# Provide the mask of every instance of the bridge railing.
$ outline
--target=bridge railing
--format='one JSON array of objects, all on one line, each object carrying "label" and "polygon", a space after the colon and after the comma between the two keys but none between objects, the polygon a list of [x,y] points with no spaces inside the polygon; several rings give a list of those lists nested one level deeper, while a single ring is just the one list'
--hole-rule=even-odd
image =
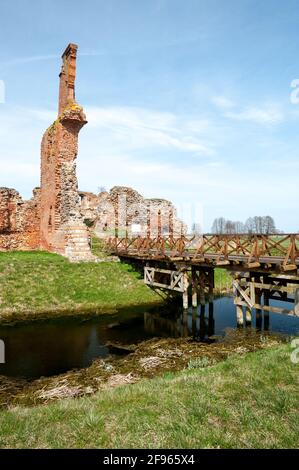
[{"label": "bridge railing", "polygon": [[111,251],[116,254],[128,254],[140,256],[178,257],[176,256],[190,257],[194,260],[202,260],[212,258],[219,262],[228,261],[233,259],[233,257],[240,257],[245,259],[248,264],[263,261],[279,259],[285,268],[289,265],[299,264],[299,234],[279,234],[259,235],[255,234],[231,235],[221,235],[205,234],[203,235],[189,237],[182,235],[178,237],[170,236],[145,237],[139,236],[131,238],[125,237],[121,238],[115,237],[111,237],[107,242]]}]

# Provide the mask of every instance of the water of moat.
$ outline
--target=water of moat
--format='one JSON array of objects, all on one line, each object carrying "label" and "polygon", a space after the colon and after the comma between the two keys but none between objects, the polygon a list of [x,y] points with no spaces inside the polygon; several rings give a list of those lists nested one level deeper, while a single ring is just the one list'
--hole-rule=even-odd
[{"label": "water of moat", "polygon": [[[5,375],[13,377],[23,377],[29,379],[60,374],[75,368],[83,368],[89,366],[94,359],[126,354],[130,346],[154,337],[163,338],[193,337],[195,341],[213,342],[224,336],[228,328],[236,328],[235,308],[231,297],[227,296],[215,300],[213,304],[206,304],[205,308],[199,307],[195,313],[191,308],[187,313],[178,308],[170,307],[149,310],[137,313],[123,312],[116,314],[93,318],[77,319],[67,317],[63,319],[39,322],[35,321],[30,323],[0,327],[0,337],[5,343],[6,363],[0,365],[0,375]],[[253,312],[251,325],[243,328],[252,328],[290,336],[299,334],[299,318],[271,313],[260,316]],[[271,301],[273,305],[290,307],[283,302]]]}]

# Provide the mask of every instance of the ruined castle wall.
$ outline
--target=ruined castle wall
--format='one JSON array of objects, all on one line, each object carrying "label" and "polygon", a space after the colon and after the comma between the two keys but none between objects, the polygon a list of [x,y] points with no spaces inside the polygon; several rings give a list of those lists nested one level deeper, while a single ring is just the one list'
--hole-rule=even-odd
[{"label": "ruined castle wall", "polygon": [[146,199],[132,188],[116,186],[109,192],[103,192],[98,195],[90,193],[79,193],[76,174],[76,161],[78,150],[78,136],[81,129],[87,122],[82,107],[75,102],[76,59],[77,49],[76,44],[69,44],[62,56],[62,65],[60,76],[58,118],[46,131],[43,137],[41,147],[41,188],[34,190],[33,198],[25,202],[16,190],[7,188],[0,188],[0,250],[35,249],[40,248],[63,254],[75,261],[83,261],[94,260],[90,247],[90,232],[86,226],[92,227],[100,237],[134,235],[147,235],[150,220],[150,236],[157,236],[161,229],[161,234],[173,233],[178,235],[187,229],[177,217],[176,211],[171,202],[161,199]]},{"label": "ruined castle wall", "polygon": [[23,201],[19,194],[16,190],[8,188],[0,188],[0,234],[14,232],[20,229],[21,224],[20,217],[20,206]]},{"label": "ruined castle wall", "polygon": [[58,118],[44,134],[41,147],[41,222],[40,226],[41,238],[41,246],[45,249],[63,254],[76,261],[93,259],[90,249],[89,240],[89,234],[79,209],[80,205],[76,173],[76,161],[78,150],[78,135],[80,130],[87,122],[82,107],[75,102],[75,92],[74,88],[76,69],[76,59],[77,45],[69,44],[62,57],[63,61],[60,77],[59,113]]},{"label": "ruined castle wall", "polygon": [[74,106],[73,113],[76,117],[67,119],[70,113],[66,113],[51,126],[46,132],[43,137],[41,150],[41,238],[43,247],[47,249],[54,250],[63,251],[64,238],[57,232],[63,224],[80,217],[78,208],[79,202],[76,173],[76,159],[78,147],[77,138],[81,122],[76,119],[78,111],[81,112],[81,108]]},{"label": "ruined castle wall", "polygon": [[[63,112],[56,122],[47,130],[43,137],[41,151],[41,240],[42,246],[46,249],[63,254],[70,253],[70,245],[73,250],[78,240],[78,250],[76,249],[76,259],[78,258],[80,249],[84,258],[90,251],[88,243],[88,233],[79,210],[80,204],[76,173],[76,160],[78,149],[78,133],[86,121],[82,108],[75,103],[71,103]],[[69,226],[73,226],[75,237],[73,237]]]},{"label": "ruined castle wall", "polygon": [[24,202],[20,195],[16,190],[8,188],[0,188],[0,250],[27,250],[39,248],[40,242],[40,229],[39,231],[40,221],[39,189],[35,189],[33,193],[33,198]]},{"label": "ruined castle wall", "polygon": [[94,222],[94,229],[96,234],[103,238],[114,236],[116,227],[120,237],[125,235],[126,231],[129,236],[141,234],[143,236],[147,235],[148,225],[148,219],[150,220],[151,232],[151,236],[157,236],[158,232],[159,218],[158,213],[160,213],[161,230],[161,234],[169,234],[172,229],[175,236],[186,232],[186,227],[177,216],[175,208],[171,202],[163,199],[146,199],[134,189],[126,187],[116,186],[109,192],[102,192],[97,196],[91,193],[80,193],[81,199],[80,210],[83,218]]}]

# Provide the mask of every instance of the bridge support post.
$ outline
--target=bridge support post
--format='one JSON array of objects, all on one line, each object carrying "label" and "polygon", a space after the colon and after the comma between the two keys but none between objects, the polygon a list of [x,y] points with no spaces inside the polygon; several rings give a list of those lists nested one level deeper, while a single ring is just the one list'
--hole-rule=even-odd
[{"label": "bridge support post", "polygon": [[[256,309],[256,327],[257,329],[261,329],[262,325],[262,313],[261,309],[257,308]],[[255,296],[256,298],[256,304],[260,305],[261,303],[261,295],[259,291],[257,291]]]},{"label": "bridge support post", "polygon": [[193,309],[192,312],[192,334],[195,339],[197,332],[197,310]]},{"label": "bridge support post", "polygon": [[205,272],[202,270],[200,270],[199,273],[199,289],[200,305],[203,306],[205,305],[205,293],[206,277]]},{"label": "bridge support post", "polygon": [[[268,330],[269,328],[270,321],[269,316],[269,310],[265,310],[263,311],[264,315],[264,330]],[[269,307],[269,297],[268,292],[264,292],[264,306]]]},{"label": "bridge support post", "polygon": [[299,317],[299,289],[297,288],[295,292],[294,303],[294,311],[295,315]]},{"label": "bridge support post", "polygon": [[243,310],[241,302],[241,298],[238,290],[240,282],[240,280],[239,276],[236,276],[233,283],[233,288],[234,302],[236,306],[236,317],[237,327],[240,327],[244,325],[244,319]]},{"label": "bridge support post", "polygon": [[206,326],[205,311],[204,306],[201,306],[201,309],[199,323],[200,321],[199,330],[199,339],[202,340],[205,338],[206,332]]},{"label": "bridge support post", "polygon": [[213,303],[214,299],[214,269],[211,269],[208,274],[208,299],[209,303]]},{"label": "bridge support post", "polygon": [[209,309],[208,326],[208,336],[210,336],[214,335],[215,331],[215,327],[214,312],[214,306],[213,302],[210,302],[209,305]]},{"label": "bridge support post", "polygon": [[[256,323],[255,325],[257,329],[261,329],[262,327],[262,310],[259,308],[255,307],[256,319]],[[253,302],[257,305],[261,305],[262,291],[260,288],[255,287],[254,290],[254,298],[255,302]],[[254,282],[256,281],[261,284],[262,280],[261,274],[256,276],[258,277],[254,277],[250,280],[252,281],[252,286],[254,286]]]},{"label": "bridge support post", "polygon": [[182,320],[182,336],[188,336],[189,333],[188,328],[188,311],[186,310],[183,311]]},{"label": "bridge support post", "polygon": [[192,268],[192,306],[193,308],[197,308],[198,303],[197,294],[197,285],[198,283],[196,270],[195,269],[193,265]]},{"label": "bridge support post", "polygon": [[236,314],[237,322],[237,326],[243,326],[244,322],[243,311],[242,307],[238,305],[236,305]]},{"label": "bridge support post", "polygon": [[245,309],[245,317],[246,325],[250,325],[252,321],[252,315],[251,308],[247,306]]},{"label": "bridge support post", "polygon": [[187,271],[185,271],[183,275],[184,282],[184,286],[183,299],[183,308],[184,310],[188,310],[188,305],[189,307],[188,300],[188,296],[189,280]]},{"label": "bridge support post", "polygon": [[[236,305],[237,319],[237,323],[241,325],[241,312],[243,307],[245,307],[245,312],[246,323],[251,323],[252,313],[252,309],[256,309],[256,327],[261,329],[262,323],[261,313],[263,312],[263,325],[265,330],[269,330],[269,316],[270,312],[298,316],[299,312],[299,304],[298,306],[299,294],[296,301],[296,291],[298,291],[299,277],[295,276],[255,272],[238,272],[235,277],[233,282],[234,296],[234,304]],[[274,305],[270,305],[270,299],[287,302],[293,304],[293,308],[281,307]]]}]

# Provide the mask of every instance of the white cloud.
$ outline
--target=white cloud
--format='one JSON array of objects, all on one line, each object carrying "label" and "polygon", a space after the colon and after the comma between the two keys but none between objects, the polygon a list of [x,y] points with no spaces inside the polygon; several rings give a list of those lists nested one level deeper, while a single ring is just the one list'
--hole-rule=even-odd
[{"label": "white cloud", "polygon": [[210,142],[206,142],[203,138],[198,137],[200,127],[201,132],[209,127],[208,122],[193,121],[183,116],[179,116],[172,113],[133,107],[109,107],[103,108],[97,107],[91,107],[90,109],[86,109],[87,117],[90,127],[98,129],[100,132],[105,134],[104,138],[109,135],[111,148],[116,145],[124,151],[156,147],[172,149],[193,153],[202,156],[212,156],[215,152],[213,146]]},{"label": "white cloud", "polygon": [[237,109],[236,103],[235,103],[230,99],[224,96],[221,95],[217,96],[213,96],[211,100],[214,105],[218,108],[223,111],[223,116],[237,121],[244,121],[251,122],[259,124],[276,124],[282,122],[285,118],[280,106],[274,103],[267,103],[262,106],[248,106],[242,109],[241,108]]},{"label": "white cloud", "polygon": [[277,107],[273,106],[266,106],[264,107],[248,107],[243,110],[238,112],[234,112],[230,111],[225,113],[225,116],[231,119],[242,121],[247,121],[259,124],[276,124],[282,122],[284,119],[284,115],[281,110]]},{"label": "white cloud", "polygon": [[[205,229],[209,230],[213,218],[220,215],[235,219],[268,212],[277,219],[277,224],[284,229],[283,219],[288,223],[288,212],[296,213],[298,202],[298,167],[296,157],[296,145],[282,141],[278,150],[276,141],[266,136],[262,151],[257,144],[253,144],[261,158],[255,158],[255,165],[248,165],[251,149],[242,148],[241,156],[234,154],[230,160],[230,152],[241,147],[246,135],[246,126],[242,132],[233,126],[222,128],[198,115],[186,116],[140,108],[124,107],[112,107],[100,108],[94,107],[86,110],[89,123],[79,134],[78,177],[80,189],[96,192],[99,186],[110,188],[115,185],[126,185],[134,187],[147,197],[164,197],[172,200],[178,205],[185,203],[203,203],[206,222]],[[45,109],[13,108],[6,105],[0,107],[0,186],[14,187],[25,197],[30,197],[32,188],[39,184],[40,158],[40,144],[43,132],[56,117],[56,112]],[[275,148],[275,159],[280,154],[285,156],[282,166],[269,165],[269,161]],[[239,199],[250,193],[250,206],[239,205]],[[221,157],[209,157],[216,147]],[[288,190],[277,192],[277,186]]]},{"label": "white cloud", "polygon": [[43,133],[55,118],[55,113],[48,110],[30,108],[14,107],[6,105],[0,107],[0,138],[1,142],[0,157],[0,186],[5,186],[14,188],[18,190],[26,197],[30,197],[33,188],[39,184],[40,162],[40,145]]},{"label": "white cloud", "polygon": [[35,62],[46,61],[54,59],[59,59],[60,56],[56,54],[49,54],[45,55],[27,56],[13,58],[7,61],[0,63],[0,67],[3,68],[31,63]]},{"label": "white cloud", "polygon": [[[0,63],[0,69],[7,68],[27,64],[38,62],[42,62],[52,60],[59,60],[62,56],[59,54],[43,54],[45,55],[26,56],[20,57],[16,57],[6,61]],[[101,56],[107,54],[103,51],[90,51],[82,52],[78,51],[78,56]]]},{"label": "white cloud", "polygon": [[228,98],[224,96],[213,96],[211,100],[213,104],[219,108],[224,109],[229,109],[234,107],[235,105],[233,101]]}]

